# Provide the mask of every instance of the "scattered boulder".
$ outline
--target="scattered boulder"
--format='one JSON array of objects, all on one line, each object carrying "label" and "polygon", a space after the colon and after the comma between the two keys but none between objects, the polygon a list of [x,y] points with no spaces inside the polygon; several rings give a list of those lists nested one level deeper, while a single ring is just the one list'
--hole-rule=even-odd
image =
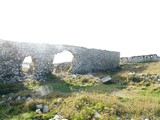
[{"label": "scattered boulder", "polygon": [[21,97],[19,95],[16,99],[16,101],[20,101],[21,99]]},{"label": "scattered boulder", "polygon": [[36,113],[41,114],[42,113],[40,109],[36,109]]},{"label": "scattered boulder", "polygon": [[58,98],[57,102],[60,103],[63,101],[63,98]]},{"label": "scattered boulder", "polygon": [[7,96],[3,95],[2,94],[2,98],[5,98]]},{"label": "scattered boulder", "polygon": [[132,75],[136,75],[136,73],[134,72],[130,72],[127,74]]},{"label": "scattered boulder", "polygon": [[26,96],[24,96],[23,95],[22,100],[26,100]]},{"label": "scattered boulder", "polygon": [[108,76],[101,79],[102,84],[103,83],[110,83],[112,79],[110,76]]},{"label": "scattered boulder", "polygon": [[159,79],[159,75],[155,75],[154,78],[154,80],[158,80]]},{"label": "scattered boulder", "polygon": [[7,99],[8,101],[12,100],[12,97],[10,97]]},{"label": "scattered boulder", "polygon": [[4,103],[6,101],[0,101],[0,105]]},{"label": "scattered boulder", "polygon": [[43,104],[40,104],[36,105],[36,108],[39,109],[43,109]]},{"label": "scattered boulder", "polygon": [[145,80],[150,80],[150,78],[149,77],[145,77]]},{"label": "scattered boulder", "polygon": [[96,111],[95,110],[94,117],[96,118],[100,118],[102,116]]},{"label": "scattered boulder", "polygon": [[54,117],[49,119],[50,120],[60,120],[60,117],[57,113]]},{"label": "scattered boulder", "polygon": [[41,112],[46,113],[49,111],[48,108],[48,106],[47,105],[39,104],[37,106],[36,104],[37,111],[39,109]]},{"label": "scattered boulder", "polygon": [[119,117],[117,117],[117,120],[123,120]]},{"label": "scattered boulder", "polygon": [[29,97],[25,100],[28,101],[33,100],[31,99],[33,98]]},{"label": "scattered boulder", "polygon": [[70,76],[74,79],[76,79],[78,75],[74,74],[73,74]]},{"label": "scattered boulder", "polygon": [[149,118],[145,118],[144,120],[151,120]]},{"label": "scattered boulder", "polygon": [[49,85],[45,85],[43,86],[42,86],[35,90],[35,94],[40,97],[47,95],[50,93],[51,93],[52,90],[50,86]]},{"label": "scattered boulder", "polygon": [[48,111],[48,107],[49,106],[45,105],[43,107],[43,113],[47,113]]}]

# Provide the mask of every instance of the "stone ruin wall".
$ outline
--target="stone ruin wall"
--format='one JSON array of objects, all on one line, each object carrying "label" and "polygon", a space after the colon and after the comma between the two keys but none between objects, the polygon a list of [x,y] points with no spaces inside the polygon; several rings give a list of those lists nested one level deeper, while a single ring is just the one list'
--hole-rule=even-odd
[{"label": "stone ruin wall", "polygon": [[158,56],[156,55],[158,54],[152,54],[150,55],[143,55],[139,56],[125,57],[120,58],[120,62],[123,63],[134,63],[147,62],[155,62],[160,61],[160,57]]},{"label": "stone ruin wall", "polygon": [[119,52],[115,52],[103,50],[93,49],[88,49],[83,47],[79,47],[66,45],[58,45],[42,44],[28,43],[16,42],[10,41],[0,40],[0,80],[11,80],[11,78],[20,77],[23,75],[22,68],[22,64],[25,58],[26,57],[31,56],[33,64],[34,64],[33,75],[36,79],[40,79],[44,77],[47,73],[48,74],[52,73],[54,66],[53,67],[53,62],[54,56],[58,53],[60,53],[66,50],[72,53],[74,57],[73,56],[71,71],[73,73],[77,73],[81,74],[95,71],[113,69],[119,66],[120,57],[120,53]]},{"label": "stone ruin wall", "polygon": [[[98,71],[103,70],[101,71],[115,68],[118,66],[119,66],[120,57],[120,53],[116,52],[111,52],[103,50],[91,49],[86,49],[86,50],[78,54],[78,56],[74,57],[77,59],[73,59],[73,67],[72,72],[75,73],[79,73],[79,72],[83,74],[84,73]],[[77,64],[74,64],[75,63]]]}]

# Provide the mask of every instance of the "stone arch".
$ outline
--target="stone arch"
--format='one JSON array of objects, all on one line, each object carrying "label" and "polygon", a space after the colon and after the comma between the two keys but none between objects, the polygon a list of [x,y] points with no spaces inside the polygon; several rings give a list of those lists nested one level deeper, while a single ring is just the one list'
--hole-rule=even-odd
[{"label": "stone arch", "polygon": [[[6,78],[6,80],[10,80],[10,78],[20,76],[22,71],[21,70],[21,66],[25,57],[30,56],[28,55],[32,56],[32,60],[34,64],[34,74],[33,72],[34,77],[38,80],[43,80],[46,75],[52,73],[53,69],[52,63],[55,55],[56,54],[66,50],[72,53],[73,57],[72,61],[72,65],[71,72],[77,74],[81,74],[90,72],[95,71],[102,70],[113,69],[119,66],[120,54],[119,52],[108,51],[104,50],[90,49],[82,47],[73,46],[67,45],[50,45],[46,44],[30,43],[14,42],[2,40],[0,40],[0,62],[1,60],[0,69],[0,80],[4,80],[2,79]],[[129,61],[132,61],[130,57]]]},{"label": "stone arch", "polygon": [[74,56],[73,53],[68,50],[64,50],[60,52],[58,52],[58,53],[54,55],[53,62],[54,69],[53,70],[54,73],[65,72],[70,72],[71,70]]},{"label": "stone arch", "polygon": [[35,67],[34,72],[34,78],[38,80],[43,80],[44,76],[45,76],[52,73],[53,69],[53,67],[52,63],[53,59],[52,60],[53,56],[54,55],[43,53],[39,55],[37,53],[37,56],[34,56],[33,63],[34,61],[34,69]]},{"label": "stone arch", "polygon": [[21,70],[22,74],[29,75],[33,75],[34,73],[34,61],[32,56],[28,55],[29,56],[25,56],[22,61],[21,66]]},{"label": "stone arch", "polygon": [[23,59],[22,66],[22,71],[23,73],[27,73],[29,75],[33,75],[34,71],[34,67],[33,58],[31,56],[27,56]]},{"label": "stone arch", "polygon": [[[73,58],[73,54],[69,51],[65,50],[61,52],[56,54],[54,57],[53,63],[59,63],[68,62],[72,62]],[[65,59],[60,59],[63,58],[64,58],[65,56]],[[58,62],[58,60],[59,60],[59,61]]]}]

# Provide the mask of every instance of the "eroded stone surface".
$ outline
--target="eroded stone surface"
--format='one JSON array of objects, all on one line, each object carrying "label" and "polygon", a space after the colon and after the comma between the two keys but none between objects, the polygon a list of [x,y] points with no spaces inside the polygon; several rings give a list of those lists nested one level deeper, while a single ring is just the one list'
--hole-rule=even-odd
[{"label": "eroded stone surface", "polygon": [[13,79],[19,77],[23,76],[22,68],[22,64],[25,57],[31,56],[32,57],[32,61],[34,65],[33,71],[33,75],[36,79],[40,79],[47,74],[50,74],[53,70],[53,62],[54,56],[58,53],[65,51],[68,51],[72,53],[74,57],[72,61],[71,72],[73,73],[77,73],[81,74],[95,71],[113,69],[119,66],[120,57],[120,53],[118,52],[109,51],[96,49],[89,49],[82,47],[73,46],[65,45],[57,45],[30,43],[8,41],[4,40],[0,40],[0,80],[6,80],[4,81],[15,80]]}]

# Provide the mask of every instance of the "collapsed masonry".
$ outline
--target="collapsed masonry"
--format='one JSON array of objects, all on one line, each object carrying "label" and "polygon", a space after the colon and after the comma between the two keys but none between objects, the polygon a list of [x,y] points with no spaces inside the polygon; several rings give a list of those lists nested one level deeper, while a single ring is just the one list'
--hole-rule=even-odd
[{"label": "collapsed masonry", "polygon": [[89,49],[82,47],[73,46],[65,45],[59,45],[43,44],[31,43],[17,42],[2,40],[0,40],[0,80],[11,80],[8,78],[12,78],[16,76],[22,76],[23,72],[22,71],[22,64],[25,57],[31,56],[34,66],[33,72],[33,76],[37,79],[39,79],[48,74],[52,73],[53,69],[53,60],[55,55],[64,51],[68,51],[72,53],[74,57],[72,61],[72,65],[71,70],[72,73],[77,73],[81,74],[95,71],[113,69],[119,66],[120,57],[120,53],[119,52],[115,52],[103,50],[93,49]]},{"label": "collapsed masonry", "polygon": [[160,57],[158,56],[156,55],[158,54],[151,54],[149,55],[143,55],[139,56],[125,57],[120,58],[120,62],[123,63],[133,63],[146,62],[155,62],[160,61]]}]

